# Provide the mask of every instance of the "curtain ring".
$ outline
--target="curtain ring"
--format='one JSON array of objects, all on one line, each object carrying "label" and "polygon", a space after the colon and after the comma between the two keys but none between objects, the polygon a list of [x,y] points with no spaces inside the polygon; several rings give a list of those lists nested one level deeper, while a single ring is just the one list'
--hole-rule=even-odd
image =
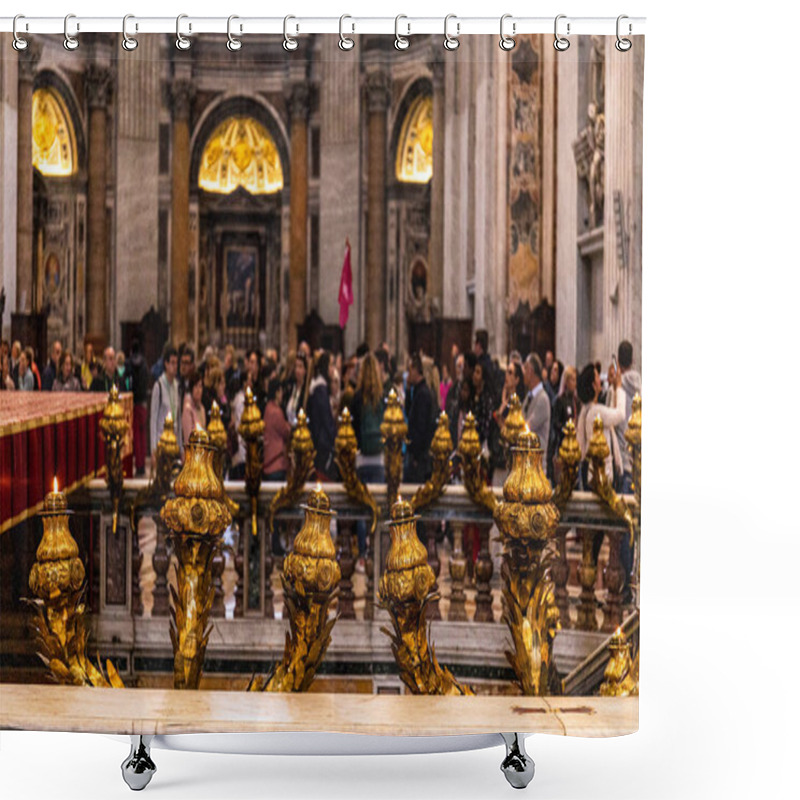
[{"label": "curtain ring", "polygon": [[[64,40],[63,45],[66,50],[73,51],[78,48],[79,44],[77,38],[69,34],[68,28],[69,20],[77,18],[75,14],[66,14],[64,22]],[[79,31],[79,23],[76,23],[76,32]]]},{"label": "curtain ring", "polygon": [[[401,19],[408,19],[407,15],[398,15],[395,20],[395,40],[394,45],[397,50],[406,50],[410,45],[409,39],[405,36],[401,36],[399,32],[399,23]],[[408,32],[406,36],[410,36],[410,23],[407,23]]]},{"label": "curtain ring", "polygon": [[509,51],[513,49],[516,43],[513,37],[509,36],[504,33],[504,24],[506,19],[512,19],[512,35],[516,33],[516,25],[511,14],[504,14],[500,20],[500,40],[499,45],[502,50]]},{"label": "curtain ring", "polygon": [[[620,22],[624,19],[629,19],[627,15],[621,15],[617,18],[616,27],[616,38],[617,40],[615,44],[616,49],[620,52],[626,52],[631,49],[632,43],[630,39],[620,37]],[[628,33],[630,34],[631,30],[631,26],[629,22],[628,27]]]},{"label": "curtain ring", "polygon": [[[566,51],[569,47],[570,43],[568,39],[559,35],[558,28],[559,19],[565,19],[568,17],[564,14],[560,14],[555,17],[554,30],[554,47],[557,51],[562,52]],[[570,33],[570,24],[568,21],[566,27],[568,36]]]},{"label": "curtain ring", "polygon": [[[138,40],[127,33],[127,21],[130,19],[135,19],[134,15],[128,14],[123,17],[122,28],[122,38],[121,47],[125,50],[130,52],[136,49],[138,45]],[[138,30],[138,23],[135,23],[135,30]]]},{"label": "curtain ring", "polygon": [[295,39],[289,36],[288,29],[288,24],[290,20],[295,20],[295,16],[287,15],[284,19],[284,27],[283,25],[284,38],[283,47],[286,51],[291,52],[297,49],[298,45],[298,41]]},{"label": "curtain ring", "polygon": [[[338,44],[340,49],[344,51],[348,51],[353,49],[355,42],[352,38],[346,37],[343,32],[344,20],[353,20],[350,15],[345,14],[340,17],[339,24],[339,30],[340,40]],[[355,24],[352,22],[352,32],[355,32]]]},{"label": "curtain ring", "polygon": [[12,30],[13,34],[13,38],[12,45],[15,50],[20,51],[26,50],[29,44],[29,42],[18,34],[18,20],[25,19],[24,15],[19,14],[13,17],[13,26]]},{"label": "curtain ring", "polygon": [[[227,32],[228,40],[226,45],[230,52],[235,52],[241,49],[242,45],[241,40],[233,36],[231,30],[231,24],[233,20],[239,20],[238,16],[232,15],[228,17]],[[241,25],[240,27],[240,33],[241,31]]]},{"label": "curtain ring", "polygon": [[[188,14],[179,14],[176,19],[176,48],[182,51],[188,50],[191,45],[191,41],[185,36],[181,32],[180,28],[182,19],[188,19]],[[191,22],[189,25],[189,30],[191,33]]]},{"label": "curtain ring", "polygon": [[448,24],[451,19],[457,19],[457,14],[449,14],[445,17],[444,26],[444,37],[443,46],[449,51],[453,51],[457,49],[460,43],[458,39],[458,36],[460,32],[460,22],[456,21],[456,32],[455,36],[450,35],[448,31]]}]

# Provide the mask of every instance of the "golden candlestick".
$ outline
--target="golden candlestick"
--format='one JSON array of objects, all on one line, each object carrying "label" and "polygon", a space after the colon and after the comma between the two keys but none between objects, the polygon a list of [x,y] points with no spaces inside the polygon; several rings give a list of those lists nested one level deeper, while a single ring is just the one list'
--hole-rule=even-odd
[{"label": "golden candlestick", "polygon": [[403,448],[408,431],[401,406],[393,387],[389,392],[387,403],[380,429],[384,445],[384,459],[387,488],[387,505],[392,508],[397,499],[403,471]]},{"label": "golden candlestick", "polygon": [[632,460],[632,482],[637,504],[641,509],[641,456],[642,434],[642,418],[641,414],[642,404],[641,396],[637,392],[632,401],[632,411],[625,434],[625,437]]},{"label": "golden candlestick", "polygon": [[86,657],[88,638],[85,620],[85,606],[81,600],[86,587],[84,566],[79,557],[78,547],[69,530],[68,518],[71,513],[67,508],[66,496],[58,491],[57,481],[54,481],[54,490],[45,497],[44,510],[39,514],[43,527],[43,536],[36,553],[36,560],[29,573],[29,586],[37,599],[27,599],[35,614],[29,625],[36,640],[38,654],[54,679],[60,684],[124,688],[124,684],[111,662],[106,662],[108,677]]},{"label": "golden candlestick", "polygon": [[238,429],[239,434],[245,442],[246,451],[245,474],[245,483],[251,506],[251,531],[253,536],[258,536],[257,519],[257,505],[262,476],[263,456],[263,440],[264,424],[254,398],[251,388],[247,386],[245,393],[245,405]]},{"label": "golden candlestick", "polygon": [[506,651],[506,657],[514,670],[524,695],[544,695],[558,692],[558,678],[553,659],[553,641],[560,627],[558,610],[554,597],[554,586],[548,572],[552,556],[550,545],[561,517],[552,499],[552,490],[542,467],[542,451],[537,436],[526,429],[519,436],[513,450],[513,465],[503,488],[504,500],[497,504],[494,517],[503,539],[504,621],[510,630],[514,651]]},{"label": "golden candlestick", "polygon": [[308,690],[325,655],[338,614],[329,618],[330,606],[337,594],[341,571],[336,559],[336,552],[330,532],[330,522],[335,513],[331,510],[329,498],[318,483],[303,507],[306,521],[294,540],[292,552],[285,558],[281,577],[285,604],[289,614],[290,630],[287,634],[283,660],[275,665],[270,677],[255,677],[248,688],[252,691],[287,692],[302,692]]},{"label": "golden candlestick", "polygon": [[116,385],[112,385],[104,411],[99,426],[103,434],[105,443],[106,469],[106,480],[111,496],[113,508],[112,530],[116,535],[118,524],[119,503],[122,492],[123,484],[122,451],[124,438],[129,426],[124,417],[122,406],[119,400],[119,392]]},{"label": "golden candlestick", "polygon": [[272,533],[274,524],[274,518],[280,509],[296,505],[302,496],[306,482],[313,470],[316,453],[304,409],[299,409],[289,445],[289,464],[285,486],[281,487],[273,497],[268,510],[267,528]]},{"label": "golden candlestick", "polygon": [[597,415],[593,423],[593,433],[587,451],[587,456],[591,464],[591,471],[590,485],[592,490],[608,507],[614,514],[625,521],[628,527],[631,547],[634,542],[634,519],[631,511],[625,502],[614,490],[608,478],[605,467],[606,461],[610,454],[610,449],[605,437],[602,419]]},{"label": "golden candlestick", "polygon": [[474,503],[493,513],[497,504],[497,500],[490,487],[485,484],[486,470],[481,454],[482,449],[474,415],[470,411],[466,417],[458,447],[458,451],[461,461],[461,472],[465,488]]},{"label": "golden candlestick", "polygon": [[412,508],[416,511],[433,502],[443,495],[452,473],[452,466],[451,455],[453,451],[453,444],[449,427],[449,418],[445,412],[440,413],[437,426],[430,448],[433,464],[431,478],[418,488],[411,501]]},{"label": "golden candlestick", "polygon": [[525,418],[520,400],[516,393],[512,393],[508,405],[508,412],[501,430],[501,437],[508,448],[515,446],[519,436],[524,430],[526,426]]},{"label": "golden candlestick", "polygon": [[346,492],[349,497],[360,504],[368,507],[372,513],[372,520],[370,530],[370,536],[374,535],[377,525],[379,510],[378,506],[367,486],[359,479],[356,466],[357,440],[352,423],[349,409],[345,407],[340,416],[334,445],[335,459]]},{"label": "golden candlestick", "polygon": [[582,459],[580,447],[578,443],[574,421],[569,419],[562,430],[563,436],[558,452],[561,465],[561,473],[558,485],[556,488],[553,500],[559,511],[563,510],[573,491]]},{"label": "golden candlestick", "polygon": [[[226,430],[222,422],[220,408],[214,399],[210,412],[207,430],[211,444],[215,447],[214,460],[214,468],[220,483],[224,488],[224,473],[227,456],[227,447],[228,439]],[[236,517],[239,513],[239,505],[231,499],[225,490],[225,501],[232,516]]]},{"label": "golden candlestick", "polygon": [[174,430],[174,426],[171,413],[167,413],[162,433],[158,441],[154,461],[154,472],[148,485],[138,493],[131,505],[130,518],[132,530],[137,534],[138,528],[138,512],[140,508],[152,505],[162,507],[170,493],[180,455],[178,443]]},{"label": "golden candlestick", "polygon": [[174,688],[179,689],[198,689],[207,643],[212,627],[210,616],[215,593],[211,568],[212,560],[219,550],[222,533],[231,525],[231,515],[226,505],[224,491],[214,469],[213,460],[215,449],[211,444],[207,433],[198,427],[190,436],[186,449],[184,465],[175,482],[175,497],[165,503],[161,515],[171,534],[178,562],[177,575],[177,591],[171,586],[172,596],[170,634],[174,655]]},{"label": "golden candlestick", "polygon": [[621,629],[618,627],[609,644],[611,656],[604,672],[604,682],[600,685],[599,695],[607,697],[620,697],[638,695],[638,653],[636,665],[631,658],[631,646]]},{"label": "golden candlestick", "polygon": [[391,544],[386,560],[386,570],[379,582],[379,603],[389,612],[394,630],[380,629],[392,640],[392,650],[400,671],[400,677],[413,694],[444,695],[473,695],[473,690],[459,683],[448,669],[438,663],[433,645],[429,643],[425,608],[430,601],[438,601],[438,595],[432,592],[436,577],[427,561],[427,552],[416,534],[416,523],[419,517],[415,516],[410,503],[400,499],[392,506],[392,519],[390,526]]}]

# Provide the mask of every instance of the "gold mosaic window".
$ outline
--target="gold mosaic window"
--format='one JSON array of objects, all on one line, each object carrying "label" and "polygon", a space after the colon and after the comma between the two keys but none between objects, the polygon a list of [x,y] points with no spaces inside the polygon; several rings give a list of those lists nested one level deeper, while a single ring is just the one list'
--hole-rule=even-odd
[{"label": "gold mosaic window", "polygon": [[400,137],[396,160],[396,177],[400,182],[427,183],[432,178],[433,136],[433,111],[432,98],[428,96],[420,96],[413,102],[405,117]]},{"label": "gold mosaic window", "polygon": [[203,151],[199,174],[199,187],[210,192],[228,194],[240,187],[252,195],[272,194],[283,189],[283,171],[275,142],[264,126],[254,119],[247,117],[230,117],[223,121],[210,136]]},{"label": "gold mosaic window", "polygon": [[77,171],[77,160],[75,154],[75,137],[71,119],[63,99],[58,92],[50,88],[41,88],[34,91],[32,103],[32,134],[33,144],[32,163],[44,176],[70,176]]}]

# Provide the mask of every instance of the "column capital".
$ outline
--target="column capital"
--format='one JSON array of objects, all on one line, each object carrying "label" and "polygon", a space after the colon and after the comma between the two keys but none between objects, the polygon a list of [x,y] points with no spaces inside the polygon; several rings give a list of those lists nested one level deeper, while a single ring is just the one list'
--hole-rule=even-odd
[{"label": "column capital", "polygon": [[173,119],[187,121],[189,120],[192,105],[196,92],[196,88],[194,82],[190,80],[180,78],[172,81],[170,88],[170,94],[173,105]]},{"label": "column capital", "polygon": [[307,120],[310,110],[310,89],[307,83],[300,83],[291,86],[288,102],[290,114],[292,120]]},{"label": "column capital", "polygon": [[18,80],[32,82],[34,78],[38,64],[40,60],[42,51],[42,45],[40,41],[31,38],[29,39],[27,48],[18,52]]},{"label": "column capital", "polygon": [[114,73],[111,68],[89,63],[84,73],[84,85],[88,105],[90,109],[102,108],[106,110],[112,99]]},{"label": "column capital", "polygon": [[368,109],[369,113],[378,113],[385,112],[389,105],[390,101],[390,93],[391,83],[388,73],[382,69],[367,72],[365,83],[365,87],[367,98]]}]

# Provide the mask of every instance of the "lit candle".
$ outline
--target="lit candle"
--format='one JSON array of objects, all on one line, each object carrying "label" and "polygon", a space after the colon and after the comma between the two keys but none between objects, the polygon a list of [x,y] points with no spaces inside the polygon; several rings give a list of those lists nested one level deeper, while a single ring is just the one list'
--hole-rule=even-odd
[{"label": "lit candle", "polygon": [[65,494],[59,491],[58,481],[56,476],[54,476],[53,485],[53,491],[47,494],[44,503],[44,510],[46,513],[61,512],[65,511],[67,507]]}]

